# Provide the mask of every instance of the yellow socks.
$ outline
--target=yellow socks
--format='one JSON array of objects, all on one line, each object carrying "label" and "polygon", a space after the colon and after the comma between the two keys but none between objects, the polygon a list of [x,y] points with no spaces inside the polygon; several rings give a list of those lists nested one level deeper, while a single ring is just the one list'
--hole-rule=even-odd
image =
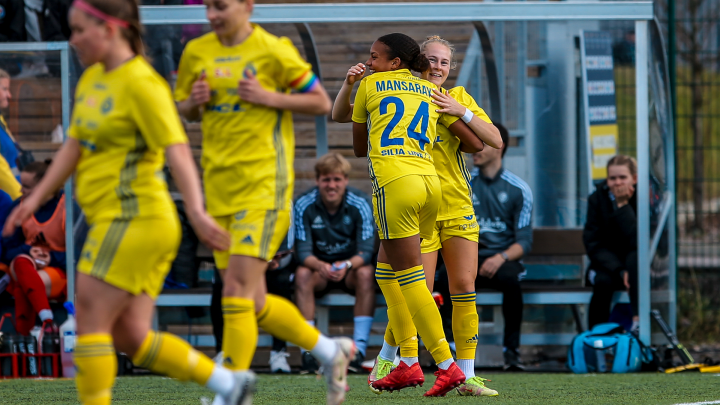
[{"label": "yellow socks", "polygon": [[[400,353],[401,357],[418,357],[418,350],[417,331],[411,314],[406,303],[406,299],[394,272],[389,264],[378,262],[376,270],[376,279],[386,300],[389,325],[386,331],[386,341],[394,346],[400,346]],[[392,342],[388,340],[388,334],[393,335]],[[422,274],[422,266],[420,268]]]},{"label": "yellow socks", "polygon": [[117,359],[113,345],[112,337],[108,334],[87,334],[78,336],[74,354],[74,361],[77,373],[76,378],[76,384],[81,405],[111,405],[111,392],[117,372]]},{"label": "yellow socks", "polygon": [[[396,277],[410,313],[414,324],[436,363],[440,363],[452,358],[451,352],[443,331],[441,316],[434,300],[426,284],[423,266],[419,265],[408,269],[396,272]],[[395,331],[395,325],[392,330]]]},{"label": "yellow socks", "polygon": [[192,381],[205,386],[213,371],[216,366],[211,359],[195,350],[185,341],[171,334],[150,331],[133,358],[133,363],[138,366],[182,381]]},{"label": "yellow socks", "polygon": [[391,346],[397,347],[398,346],[395,339],[391,325],[388,322],[385,333],[384,337],[384,341],[390,345]]},{"label": "yellow socks", "polygon": [[478,323],[478,318],[475,292],[470,293],[451,295],[451,299],[453,308],[452,315],[452,328],[456,346],[456,356],[458,360],[463,359],[475,359],[477,345]]},{"label": "yellow socks", "polygon": [[315,328],[309,325],[296,306],[289,301],[281,297],[267,293],[265,305],[261,311],[257,315],[257,320],[258,326],[275,337],[293,344],[309,351],[313,349],[319,340],[320,332]]},{"label": "yellow socks", "polygon": [[249,370],[251,363],[257,344],[258,334],[258,330],[253,300],[239,297],[222,297],[222,307],[224,323],[223,343],[224,361],[224,366],[232,371]]}]

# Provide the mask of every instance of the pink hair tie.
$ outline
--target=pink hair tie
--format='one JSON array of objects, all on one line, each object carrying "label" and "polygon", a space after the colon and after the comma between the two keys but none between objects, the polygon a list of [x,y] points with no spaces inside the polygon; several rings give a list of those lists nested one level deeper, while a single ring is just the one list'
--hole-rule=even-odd
[{"label": "pink hair tie", "polygon": [[99,19],[108,23],[112,23],[117,25],[123,28],[129,28],[129,23],[126,21],[106,14],[90,4],[82,0],[75,0],[72,5],[72,6],[77,8]]}]

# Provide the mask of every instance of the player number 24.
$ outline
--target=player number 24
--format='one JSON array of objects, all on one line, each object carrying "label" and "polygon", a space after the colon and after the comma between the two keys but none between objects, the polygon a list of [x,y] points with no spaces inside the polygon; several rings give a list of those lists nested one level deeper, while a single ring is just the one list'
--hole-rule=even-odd
[{"label": "player number 24", "polygon": [[[382,99],[380,103],[380,115],[387,114],[389,104],[395,104],[395,112],[389,123],[382,133],[381,140],[381,147],[398,146],[404,145],[405,137],[400,137],[390,138],[391,134],[404,115],[405,109],[403,101],[399,97],[390,96]],[[408,138],[417,140],[421,150],[424,150],[425,145],[429,143],[430,141],[426,134],[429,121],[429,104],[423,101],[420,105],[407,130],[407,134]],[[420,131],[416,133],[417,126],[420,126]]]}]

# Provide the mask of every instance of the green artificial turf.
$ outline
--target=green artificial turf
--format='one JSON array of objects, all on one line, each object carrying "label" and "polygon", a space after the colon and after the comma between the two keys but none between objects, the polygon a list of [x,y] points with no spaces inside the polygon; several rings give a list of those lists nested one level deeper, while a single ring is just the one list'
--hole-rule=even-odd
[{"label": "green artificial turf", "polygon": [[[480,402],[490,404],[507,404],[574,405],[578,404],[665,405],[709,401],[720,401],[720,374],[682,373],[678,374],[584,375],[524,373],[518,374],[499,373],[482,375],[493,380],[486,385],[500,391],[500,396],[492,398],[474,398],[460,397],[453,391],[445,398],[425,398],[421,396],[434,380],[434,376],[427,374],[425,387],[378,395],[373,394],[366,386],[366,376],[349,376],[351,390],[347,396],[346,404],[418,404],[422,403],[475,404]],[[114,404],[188,404],[199,405],[203,396],[211,398],[210,392],[193,384],[176,382],[170,379],[158,377],[123,377],[118,379],[114,392]],[[313,376],[289,376],[259,375],[254,404],[324,404],[324,381]],[[0,382],[0,404],[76,404],[73,380],[52,381],[6,380]]]}]

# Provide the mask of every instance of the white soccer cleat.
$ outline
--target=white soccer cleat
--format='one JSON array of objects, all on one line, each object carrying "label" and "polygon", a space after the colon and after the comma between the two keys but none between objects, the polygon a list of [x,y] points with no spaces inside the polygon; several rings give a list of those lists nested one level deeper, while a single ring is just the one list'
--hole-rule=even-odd
[{"label": "white soccer cleat", "polygon": [[213,405],[251,405],[255,388],[256,377],[252,371],[241,371],[237,372],[233,372],[235,383],[232,391],[229,395],[225,396],[216,395],[216,401],[220,396],[221,402],[213,402]]},{"label": "white soccer cleat", "polygon": [[291,373],[291,369],[287,361],[287,359],[290,355],[284,350],[280,351],[271,351],[270,354],[269,364],[270,364],[271,373],[284,373],[288,374]]},{"label": "white soccer cleat", "polygon": [[343,337],[332,339],[336,342],[338,349],[336,354],[331,362],[323,367],[327,385],[327,405],[338,405],[343,403],[347,389],[347,369],[350,362],[355,357],[356,348],[352,339]]}]

